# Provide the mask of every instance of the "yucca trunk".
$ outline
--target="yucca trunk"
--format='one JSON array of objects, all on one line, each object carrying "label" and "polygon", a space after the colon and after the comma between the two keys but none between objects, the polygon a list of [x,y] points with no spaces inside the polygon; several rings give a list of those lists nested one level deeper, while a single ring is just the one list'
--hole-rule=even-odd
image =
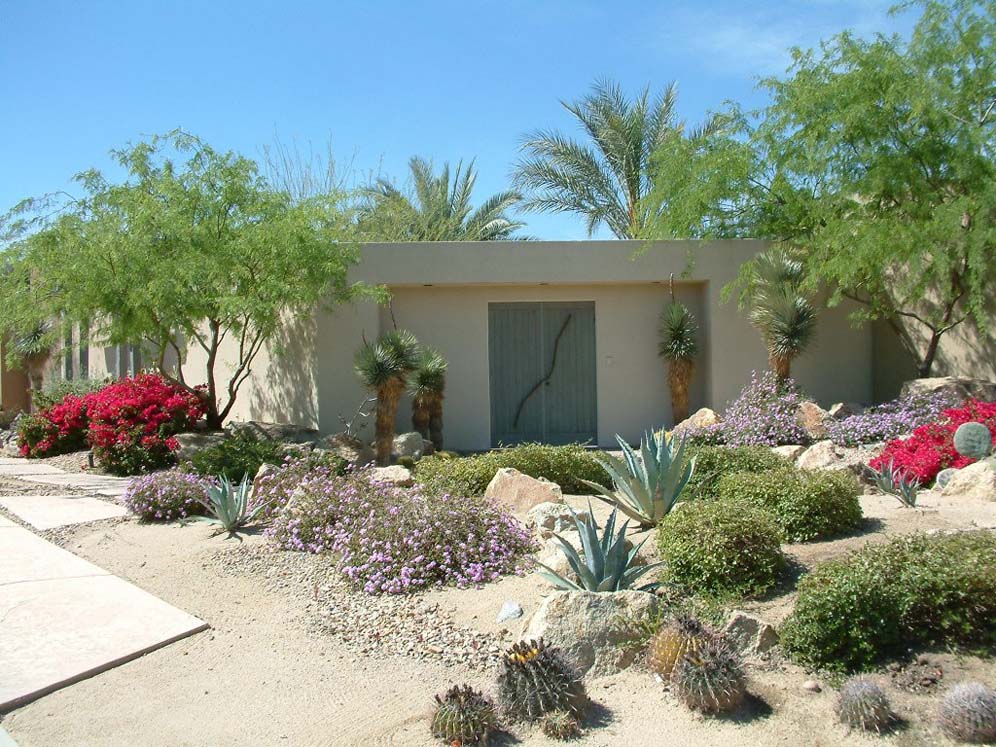
[{"label": "yucca trunk", "polygon": [[430,409],[429,432],[429,438],[437,451],[443,450],[443,396],[439,393],[431,402]]},{"label": "yucca trunk", "polygon": [[785,382],[790,378],[791,358],[784,355],[771,354],[769,357],[769,364],[772,370],[774,371],[779,382]]},{"label": "yucca trunk", "polygon": [[395,432],[395,423],[398,404],[405,388],[404,380],[397,378],[393,378],[378,389],[375,416],[375,447],[378,466],[390,466]]},{"label": "yucca trunk", "polygon": [[431,406],[431,401],[429,397],[421,396],[415,396],[412,402],[412,423],[413,429],[421,435],[423,439],[430,439]]},{"label": "yucca trunk", "polygon": [[681,358],[669,361],[668,380],[672,406],[673,422],[676,424],[686,419],[689,415],[688,392],[694,369],[694,364],[692,360]]}]

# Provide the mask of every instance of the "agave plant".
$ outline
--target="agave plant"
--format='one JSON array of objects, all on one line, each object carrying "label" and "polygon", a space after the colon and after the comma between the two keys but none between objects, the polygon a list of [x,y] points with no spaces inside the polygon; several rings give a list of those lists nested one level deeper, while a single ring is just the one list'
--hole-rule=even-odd
[{"label": "agave plant", "polygon": [[252,484],[248,475],[245,475],[240,483],[236,486],[225,476],[219,476],[218,485],[208,485],[208,499],[202,502],[208,512],[207,516],[191,517],[195,520],[206,521],[220,525],[219,533],[225,530],[230,534],[255,520],[268,506],[270,502],[264,502],[257,505],[251,505]]},{"label": "agave plant", "polygon": [[598,492],[597,498],[616,507],[632,520],[637,521],[642,529],[653,528],[671,511],[678,501],[695,468],[695,457],[685,462],[685,439],[675,446],[674,439],[663,431],[652,434],[648,432],[641,441],[639,454],[620,437],[615,436],[623,452],[623,459],[604,453],[594,456],[613,480],[614,492],[595,482],[581,481]]},{"label": "agave plant", "polygon": [[906,507],[911,508],[916,506],[917,499],[920,483],[915,477],[910,477],[901,469],[895,467],[891,459],[888,464],[875,469],[870,467],[867,468],[874,484],[884,493],[894,496]]},{"label": "agave plant", "polygon": [[[632,588],[636,581],[661,563],[637,566],[632,565],[646,539],[630,550],[626,550],[627,521],[616,532],[615,525],[618,511],[612,510],[600,537],[598,525],[594,518],[589,504],[588,515],[581,519],[569,508],[581,540],[583,557],[577,551],[571,543],[558,534],[553,535],[559,542],[577,581],[565,577],[544,564],[538,563],[544,569],[538,572],[558,588],[566,590],[584,590],[596,592],[619,591]],[[639,590],[650,590],[658,585],[654,583],[642,586]]]}]

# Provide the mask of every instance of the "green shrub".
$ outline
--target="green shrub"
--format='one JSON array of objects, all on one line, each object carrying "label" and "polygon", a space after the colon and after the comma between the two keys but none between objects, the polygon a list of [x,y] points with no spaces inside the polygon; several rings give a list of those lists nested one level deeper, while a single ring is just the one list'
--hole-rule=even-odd
[{"label": "green shrub", "polygon": [[806,666],[839,671],[867,670],[892,653],[901,653],[913,645],[990,645],[996,642],[996,572],[996,535],[986,530],[948,535],[914,535],[896,538],[882,545],[868,545],[846,557],[823,564],[802,579],[795,608],[783,627],[781,641],[793,660]]},{"label": "green shrub", "polygon": [[790,461],[772,452],[769,446],[744,446],[734,447],[720,446],[690,446],[687,453],[689,458],[696,457],[696,468],[684,491],[685,498],[691,499],[712,496],[717,481],[725,475],[733,473],[760,473],[792,466]]},{"label": "green shrub", "polygon": [[247,473],[252,480],[263,463],[278,465],[283,462],[285,454],[284,446],[280,442],[265,438],[260,438],[251,432],[239,431],[217,444],[206,448],[196,453],[191,460],[193,471],[201,475],[213,477],[223,476],[238,483]]},{"label": "green shrub", "polygon": [[739,472],[722,476],[714,489],[719,500],[740,500],[771,513],[780,527],[786,541],[799,542],[829,537],[852,531],[861,525],[862,511],[858,497],[861,491],[859,483],[851,474],[839,471],[806,471],[790,468],[757,473]]},{"label": "green shrub", "polygon": [[62,402],[67,395],[72,395],[82,398],[91,393],[100,390],[109,383],[109,379],[55,379],[45,382],[41,390],[32,391],[32,404],[36,410],[44,410]]},{"label": "green shrub", "polygon": [[593,491],[581,481],[586,480],[611,487],[610,477],[585,447],[579,444],[556,446],[537,444],[525,444],[518,446],[494,450],[486,453],[455,459],[433,455],[420,460],[417,465],[416,480],[428,489],[454,495],[477,496],[483,495],[488,484],[500,468],[513,468],[534,478],[544,478],[560,485],[565,494],[589,494]]},{"label": "green shrub", "polygon": [[773,518],[767,513],[744,503],[731,501],[685,502],[661,523],[658,530],[658,546],[665,565],[665,581],[691,592],[717,596],[730,595],[742,596],[761,593],[775,583],[785,563],[780,547],[781,533]]}]

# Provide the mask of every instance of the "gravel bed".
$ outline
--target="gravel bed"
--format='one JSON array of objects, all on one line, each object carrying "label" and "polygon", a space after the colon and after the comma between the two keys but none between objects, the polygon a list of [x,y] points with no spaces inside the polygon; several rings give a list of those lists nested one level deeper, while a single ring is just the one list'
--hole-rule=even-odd
[{"label": "gravel bed", "polygon": [[100,471],[89,466],[89,450],[82,451],[31,460],[32,463],[36,463],[50,465],[71,473],[77,473],[86,472],[96,474],[102,474]]},{"label": "gravel bed", "polygon": [[305,604],[316,628],[321,632],[350,645],[358,656],[404,656],[479,669],[495,667],[505,642],[497,636],[455,624],[438,604],[421,598],[417,594],[399,595],[370,595],[354,589],[335,569],[329,557],[279,550],[263,545],[247,545],[220,551],[212,557],[223,572],[235,575],[252,575],[260,577],[267,588],[292,595]]}]

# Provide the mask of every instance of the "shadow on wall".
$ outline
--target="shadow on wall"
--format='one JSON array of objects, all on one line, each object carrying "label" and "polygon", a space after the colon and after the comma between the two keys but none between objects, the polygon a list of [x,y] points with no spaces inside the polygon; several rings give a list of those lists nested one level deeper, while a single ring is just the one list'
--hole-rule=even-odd
[{"label": "shadow on wall", "polygon": [[267,345],[270,360],[258,359],[253,367],[255,373],[244,386],[240,396],[248,398],[250,418],[257,420],[290,423],[314,427],[318,426],[318,412],[314,394],[315,390],[314,373],[316,365],[317,333],[314,317],[296,317],[286,321]]}]

